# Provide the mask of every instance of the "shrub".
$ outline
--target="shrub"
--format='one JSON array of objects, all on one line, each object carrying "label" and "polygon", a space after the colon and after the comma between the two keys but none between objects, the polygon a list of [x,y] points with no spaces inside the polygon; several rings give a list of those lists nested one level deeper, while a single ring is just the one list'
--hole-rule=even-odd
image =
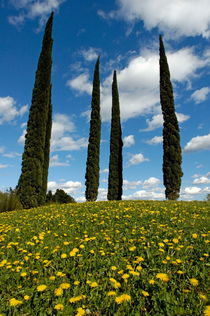
[{"label": "shrub", "polygon": [[53,202],[62,204],[63,203],[74,203],[76,202],[73,197],[72,197],[65,192],[65,191],[61,189],[57,189],[54,195],[53,196],[52,191],[48,191],[47,195],[46,196],[46,201],[47,203],[51,203]]},{"label": "shrub", "polygon": [[15,192],[10,189],[8,192],[0,192],[0,213],[5,212],[13,211],[14,210],[21,209],[22,207],[22,206]]}]

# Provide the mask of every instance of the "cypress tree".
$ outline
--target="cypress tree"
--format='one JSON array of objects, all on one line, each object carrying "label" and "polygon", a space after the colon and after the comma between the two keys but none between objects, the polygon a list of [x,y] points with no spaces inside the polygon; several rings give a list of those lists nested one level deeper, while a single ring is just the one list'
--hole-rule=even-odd
[{"label": "cypress tree", "polygon": [[94,73],[93,84],[92,96],[91,109],[91,116],[90,125],[89,140],[87,157],[85,178],[86,180],[85,184],[86,186],[85,196],[87,201],[94,201],[97,199],[99,183],[99,167],[100,145],[101,128],[100,107],[100,84],[99,71],[100,57],[98,57],[95,67]]},{"label": "cypress tree", "polygon": [[165,189],[165,193],[166,199],[174,200],[178,199],[181,185],[181,178],[183,174],[181,166],[182,160],[181,148],[180,143],[180,137],[178,121],[176,116],[174,103],[173,90],[172,84],[170,78],[170,73],[168,64],[163,42],[161,35],[159,39],[160,49],[159,47],[160,57],[159,61],[160,67],[160,98],[163,117],[163,178]]},{"label": "cypress tree", "polygon": [[46,178],[46,173],[43,177],[43,168],[46,168],[46,145],[48,142],[46,139],[47,129],[47,125],[49,114],[50,103],[51,77],[52,55],[52,43],[53,45],[52,35],[53,13],[52,13],[47,22],[42,44],[42,48],[39,59],[32,96],[32,101],[30,109],[25,140],[24,152],[22,158],[22,169],[17,188],[17,193],[24,208],[28,208],[35,207],[44,203],[45,197],[43,186],[45,186]]},{"label": "cypress tree", "polygon": [[122,170],[122,146],[123,148],[122,135],[120,117],[120,109],[118,89],[117,82],[117,78],[116,71],[114,71],[112,87],[112,115],[111,122],[110,145],[110,154],[109,167],[108,190],[108,194],[107,196],[108,200],[121,200],[122,196],[122,187],[123,183]]}]

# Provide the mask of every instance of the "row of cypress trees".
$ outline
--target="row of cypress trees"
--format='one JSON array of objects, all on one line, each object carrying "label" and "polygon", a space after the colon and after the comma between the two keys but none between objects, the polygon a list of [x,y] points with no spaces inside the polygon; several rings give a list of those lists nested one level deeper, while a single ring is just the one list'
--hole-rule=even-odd
[{"label": "row of cypress trees", "polygon": [[[52,57],[52,49],[53,41],[52,37],[53,15],[53,11],[47,22],[43,39],[42,46],[37,68],[34,87],[32,95],[32,100],[27,127],[24,150],[22,158],[22,168],[16,191],[24,208],[36,207],[45,203],[46,197],[49,162],[51,130],[52,126],[51,79]],[[160,47],[160,98],[164,122],[163,127],[163,176],[166,198],[170,200],[176,200],[179,196],[182,174],[181,161],[182,163],[179,129],[177,118],[175,112],[173,93],[173,88],[170,79],[170,73],[165,52],[163,41],[161,35],[159,39]],[[99,179],[100,146],[101,130],[100,103],[100,57],[98,57],[95,67],[93,82],[89,139],[86,166],[85,182],[86,188],[85,195],[87,201],[95,201],[98,195]],[[112,86],[112,110],[110,140],[110,154],[109,165],[108,192],[107,196],[108,200],[121,200],[123,183],[122,152],[123,144],[120,117],[120,109],[116,70],[114,72]]]},{"label": "row of cypress trees", "polygon": [[[99,73],[100,57],[98,57],[95,67],[93,82],[92,99],[90,126],[88,149],[88,154],[87,156],[85,181],[86,187],[85,195],[87,201],[96,201],[98,194],[99,180],[100,166],[99,168],[100,158],[100,146],[101,128],[100,105],[100,78]],[[108,194],[107,196],[108,200],[121,200],[123,179],[122,174],[122,147],[123,147],[121,126],[120,119],[120,110],[116,71],[114,71],[112,87],[112,116],[111,123],[110,146],[109,176],[108,185]]]}]

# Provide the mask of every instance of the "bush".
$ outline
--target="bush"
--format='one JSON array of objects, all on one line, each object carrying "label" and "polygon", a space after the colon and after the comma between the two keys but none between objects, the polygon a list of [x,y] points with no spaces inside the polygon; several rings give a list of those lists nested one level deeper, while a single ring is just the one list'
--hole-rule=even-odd
[{"label": "bush", "polygon": [[48,191],[47,195],[46,196],[46,202],[49,203],[53,203],[51,202],[63,204],[64,203],[74,203],[76,202],[73,197],[72,197],[65,192],[65,191],[61,189],[57,189],[54,195],[53,196],[52,191]]},{"label": "bush", "polygon": [[22,207],[21,203],[20,203],[19,199],[13,190],[10,189],[8,192],[0,192],[0,213],[5,212],[13,211],[14,210],[21,209]]}]

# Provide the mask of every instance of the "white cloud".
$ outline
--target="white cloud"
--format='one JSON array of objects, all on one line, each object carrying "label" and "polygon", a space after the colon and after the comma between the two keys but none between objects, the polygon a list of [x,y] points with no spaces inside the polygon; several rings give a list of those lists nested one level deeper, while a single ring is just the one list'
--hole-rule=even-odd
[{"label": "white cloud", "polygon": [[55,155],[51,157],[50,160],[50,167],[61,166],[69,166],[69,163],[67,162],[63,162],[59,161],[59,156],[57,155]]},{"label": "white cloud", "polygon": [[[158,115],[154,115],[151,119],[147,119],[146,122],[148,126],[147,127],[147,128],[140,130],[143,131],[151,131],[163,126],[163,118],[162,114],[156,114]],[[179,123],[182,123],[189,119],[190,117],[191,116],[180,113],[176,113],[177,119]]]},{"label": "white cloud", "polygon": [[26,19],[30,19],[39,18],[39,23],[41,27],[45,22],[48,15],[53,11],[57,11],[62,3],[63,3],[67,0],[10,0],[10,1],[18,11],[19,9],[20,11],[19,15],[15,16],[9,16],[8,19],[9,23],[10,23],[17,26],[22,25],[25,21]]},{"label": "white cloud", "polygon": [[[123,195],[123,200],[144,199],[148,200],[152,200],[161,199],[161,200],[165,198],[165,196],[163,192],[150,191],[142,190],[140,190],[132,194],[127,196]],[[161,191],[161,189],[159,190]]]},{"label": "white cloud", "polygon": [[12,97],[8,96],[6,97],[0,97],[0,125],[6,122],[9,122],[13,120],[19,116],[23,116],[27,111],[28,110],[28,106],[26,105],[23,106],[19,109],[17,109],[16,104],[16,102]]},{"label": "white cloud", "polygon": [[202,176],[202,177],[194,179],[193,184],[206,184],[210,183],[210,179],[204,176]]},{"label": "white cloud", "polygon": [[161,136],[155,136],[151,139],[146,141],[147,144],[154,145],[159,144],[163,142],[163,137]]},{"label": "white cloud", "polygon": [[135,144],[135,140],[134,135],[129,135],[125,137],[124,136],[123,142],[123,146],[126,147],[130,147]]},{"label": "white cloud", "polygon": [[[141,52],[141,56],[137,56],[130,58],[127,66],[117,72],[118,84],[120,100],[121,119],[124,120],[146,114],[155,114],[160,115],[159,79],[159,59],[158,50],[146,50]],[[193,49],[187,47],[174,52],[170,51],[167,54],[172,80],[188,83],[197,73],[197,71],[207,64],[207,57],[196,56]],[[102,120],[105,121],[110,120],[111,114],[111,107],[112,101],[111,97],[112,73],[101,83],[101,112]],[[68,81],[66,85],[82,93],[87,93],[91,96],[92,90],[92,82],[90,82],[88,74],[85,72],[74,78]]]},{"label": "white cloud", "polygon": [[149,159],[144,157],[145,156],[141,153],[137,154],[133,154],[129,160],[129,165],[134,165],[147,161],[149,161]]},{"label": "white cloud", "polygon": [[85,93],[83,92],[90,94],[92,93],[92,85],[89,79],[89,75],[86,73],[79,75],[73,79],[67,81],[66,85],[71,88],[78,90],[81,93]]},{"label": "white cloud", "polygon": [[[118,0],[119,7],[119,11],[111,11],[108,15],[104,13],[104,18],[121,17],[127,21],[132,22],[138,20],[142,20],[146,29],[150,30],[154,28],[158,27],[160,31],[175,36],[192,36],[201,35],[204,37],[210,37],[210,5],[209,0],[175,0],[171,1],[163,0]],[[100,14],[103,18],[103,11],[100,11]]]},{"label": "white cloud", "polygon": [[201,188],[195,187],[196,186],[192,187],[186,187],[184,190],[185,193],[192,195],[196,194],[201,193]]},{"label": "white cloud", "polygon": [[151,177],[149,178],[143,182],[143,186],[146,187],[152,187],[156,186],[160,184],[160,180],[159,179],[154,177]]},{"label": "white cloud", "polygon": [[184,149],[185,152],[190,152],[202,150],[210,150],[210,134],[206,135],[200,136],[197,136],[192,138],[186,145]]},{"label": "white cloud", "polygon": [[105,169],[100,170],[100,173],[109,173],[109,169],[107,168]]},{"label": "white cloud", "polygon": [[16,152],[12,152],[10,153],[4,153],[3,156],[9,158],[13,158],[20,157],[23,155],[21,154]]},{"label": "white cloud", "polygon": [[24,129],[21,136],[18,138],[18,143],[22,144],[22,146],[25,142],[26,129]]},{"label": "white cloud", "polygon": [[124,181],[123,179],[123,190],[131,190],[136,189],[137,186],[142,184],[143,183],[139,180],[140,181],[129,181],[125,179]]},{"label": "white cloud", "polygon": [[54,192],[58,189],[63,189],[66,193],[70,194],[72,193],[76,193],[76,191],[80,189],[82,186],[81,182],[77,181],[69,181],[61,183],[58,183],[54,181],[49,181],[48,184],[48,190],[52,190],[50,191]]},{"label": "white cloud", "polygon": [[81,54],[84,58],[84,59],[88,61],[92,61],[97,59],[99,55],[99,49],[91,47],[90,48],[81,50]]},{"label": "white cloud", "polygon": [[204,87],[200,89],[195,91],[191,96],[191,98],[196,102],[194,103],[198,104],[206,100],[208,95],[210,91],[210,88],[208,87]]},{"label": "white cloud", "polygon": [[9,166],[5,164],[0,164],[0,169],[7,168]]}]

